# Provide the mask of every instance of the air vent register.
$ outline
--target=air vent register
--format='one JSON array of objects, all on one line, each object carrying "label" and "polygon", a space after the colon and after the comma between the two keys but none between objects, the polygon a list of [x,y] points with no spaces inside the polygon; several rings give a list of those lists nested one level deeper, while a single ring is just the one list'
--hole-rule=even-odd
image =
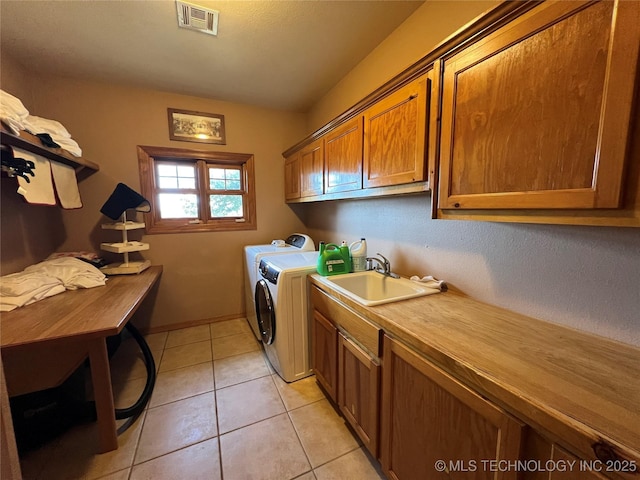
[{"label": "air vent register", "polygon": [[212,35],[217,35],[219,12],[199,6],[176,0],[178,23],[179,27],[198,31]]}]

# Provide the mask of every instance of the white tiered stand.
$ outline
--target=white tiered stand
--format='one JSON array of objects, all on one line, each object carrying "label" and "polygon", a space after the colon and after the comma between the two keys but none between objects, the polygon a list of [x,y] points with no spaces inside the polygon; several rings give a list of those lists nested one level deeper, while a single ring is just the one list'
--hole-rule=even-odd
[{"label": "white tiered stand", "polygon": [[111,230],[118,230],[122,232],[122,242],[114,243],[101,243],[101,250],[124,255],[124,262],[120,263],[113,263],[99,269],[106,275],[130,274],[136,274],[141,272],[150,266],[150,260],[130,262],[129,257],[130,252],[144,251],[149,249],[149,244],[135,241],[128,241],[127,235],[127,231],[132,230],[141,229],[145,227],[145,222],[140,222],[126,221],[126,211],[122,216],[122,221],[111,224],[102,224],[102,229]]}]

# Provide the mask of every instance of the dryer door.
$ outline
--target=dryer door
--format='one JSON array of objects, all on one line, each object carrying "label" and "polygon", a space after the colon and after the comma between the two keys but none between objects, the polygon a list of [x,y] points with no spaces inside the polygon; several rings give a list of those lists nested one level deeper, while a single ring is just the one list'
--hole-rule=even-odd
[{"label": "dryer door", "polygon": [[268,284],[263,278],[256,283],[255,294],[255,304],[258,327],[264,344],[269,345],[273,343],[275,336],[276,323],[275,306]]}]

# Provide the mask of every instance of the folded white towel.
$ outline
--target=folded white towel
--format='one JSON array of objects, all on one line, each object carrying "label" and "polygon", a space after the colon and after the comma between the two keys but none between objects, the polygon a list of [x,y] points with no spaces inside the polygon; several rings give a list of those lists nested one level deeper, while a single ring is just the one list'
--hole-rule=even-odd
[{"label": "folded white towel", "polygon": [[34,134],[44,133],[48,133],[54,141],[64,149],[68,151],[75,156],[79,158],[82,154],[82,151],[77,142],[71,138],[71,136],[65,127],[60,123],[56,121],[36,116],[30,115],[24,120],[25,129]]},{"label": "folded white towel", "polygon": [[79,288],[89,288],[106,285],[106,276],[98,269],[92,265],[76,258],[67,257],[55,258],[57,259],[47,260],[42,262],[28,267],[23,271],[28,272],[39,272],[59,279],[67,289],[72,290]]},{"label": "folded white towel", "polygon": [[46,274],[42,272],[35,271],[29,272],[22,271],[17,273],[7,275],[0,277],[0,295],[7,296],[11,295],[16,296],[24,295],[41,287],[51,287],[57,285],[62,285],[62,281],[58,278]]},{"label": "folded white towel", "polygon": [[0,311],[10,311],[18,307],[30,304],[47,297],[66,291],[61,280],[57,278],[38,271],[32,272],[26,272],[25,271],[0,277]]},{"label": "folded white towel", "polygon": [[411,276],[410,280],[421,283],[424,286],[428,288],[433,288],[442,291],[446,291],[447,287],[446,283],[442,280],[437,280],[432,276],[425,276],[421,277],[415,276]]},{"label": "folded white towel", "polygon": [[58,137],[63,138],[71,138],[71,135],[65,127],[60,122],[32,115],[28,115],[27,119],[27,123],[32,129],[37,130],[36,133],[41,133],[46,132],[53,136],[54,134]]},{"label": "folded white towel", "polygon": [[60,257],[29,266],[21,272],[0,277],[0,311],[10,311],[14,309],[63,292],[67,289],[74,290],[81,288],[90,288],[105,285],[106,277],[102,272],[92,265],[76,258],[66,257]]},{"label": "folded white towel", "polygon": [[65,292],[66,290],[64,286],[59,284],[52,286],[43,286],[36,289],[21,296],[8,296],[0,295],[0,311],[7,312],[19,307],[25,306],[46,298]]},{"label": "folded white towel", "polygon": [[4,123],[10,127],[14,134],[19,134],[20,131],[25,129],[25,121],[29,114],[28,110],[25,108],[20,99],[3,90],[0,90],[0,118]]},{"label": "folded white towel", "polygon": [[74,156],[77,157],[82,157],[82,150],[76,141],[72,139],[62,138],[58,138],[51,134],[53,140],[62,148],[66,150]]}]

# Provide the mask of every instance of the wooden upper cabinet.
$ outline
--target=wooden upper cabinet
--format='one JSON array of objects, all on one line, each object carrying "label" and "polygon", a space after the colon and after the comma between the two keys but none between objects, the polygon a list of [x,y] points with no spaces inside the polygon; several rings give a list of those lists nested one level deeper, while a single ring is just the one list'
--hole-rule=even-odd
[{"label": "wooden upper cabinet", "polygon": [[364,188],[395,185],[422,181],[426,180],[426,122],[428,98],[427,91],[427,77],[423,76],[401,88],[373,105],[364,112],[364,149],[363,184]]},{"label": "wooden upper cabinet", "polygon": [[305,197],[319,195],[323,194],[324,153],[324,139],[321,138],[303,148],[300,152],[300,196]]},{"label": "wooden upper cabinet", "polygon": [[362,117],[358,116],[325,136],[325,166],[324,183],[325,193],[331,193],[362,189],[363,132],[363,124]]},{"label": "wooden upper cabinet", "polygon": [[300,153],[296,152],[285,159],[285,200],[291,200],[300,198],[300,182],[301,178],[300,169]]},{"label": "wooden upper cabinet", "polygon": [[620,206],[640,41],[640,2],[629,1],[576,2],[551,1],[543,3],[444,61],[440,157],[439,209],[578,209],[615,208]]}]

